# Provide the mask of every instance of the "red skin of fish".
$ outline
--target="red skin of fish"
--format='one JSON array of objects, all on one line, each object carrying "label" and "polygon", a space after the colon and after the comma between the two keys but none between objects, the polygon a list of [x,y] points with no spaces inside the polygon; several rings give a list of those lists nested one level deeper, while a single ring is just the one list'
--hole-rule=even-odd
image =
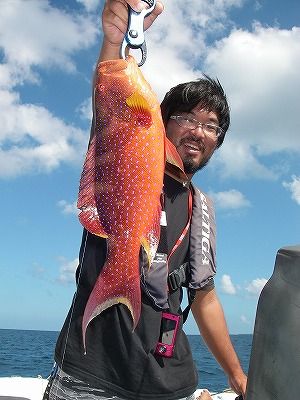
[{"label": "red skin of fish", "polygon": [[108,242],[108,251],[106,261],[90,295],[83,315],[82,328],[84,349],[88,324],[104,310],[120,302],[127,306],[132,316],[134,330],[140,318],[141,306],[139,255],[141,245],[145,248],[149,261],[149,266],[157,248],[160,234],[160,220],[161,212],[160,197],[163,185],[163,178],[167,151],[176,160],[174,164],[181,162],[176,150],[166,138],[160,111],[160,106],[156,95],[144,78],[133,57],[129,56],[127,60],[122,59],[102,62],[98,66],[94,92],[93,119],[91,139],[82,171],[78,198],[79,220],[89,232],[107,238]]}]

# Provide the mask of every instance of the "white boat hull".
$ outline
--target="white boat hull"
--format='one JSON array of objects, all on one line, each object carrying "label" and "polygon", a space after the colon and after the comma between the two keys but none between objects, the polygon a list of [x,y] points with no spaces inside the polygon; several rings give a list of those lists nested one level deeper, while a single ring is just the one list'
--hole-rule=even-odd
[{"label": "white boat hull", "polygon": [[[48,380],[41,377],[32,378],[22,377],[0,377],[0,400],[5,397],[10,398],[4,400],[14,400],[14,398],[18,398],[18,400],[42,400],[44,392],[48,382]],[[233,400],[236,398],[236,394],[232,393],[219,393],[211,395],[214,400]],[[202,390],[198,389],[195,394],[199,396]]]},{"label": "white boat hull", "polygon": [[0,399],[3,397],[11,397],[11,400],[15,397],[24,399],[35,400],[42,400],[43,395],[48,382],[48,380],[41,377],[34,378],[20,377],[0,377]]}]

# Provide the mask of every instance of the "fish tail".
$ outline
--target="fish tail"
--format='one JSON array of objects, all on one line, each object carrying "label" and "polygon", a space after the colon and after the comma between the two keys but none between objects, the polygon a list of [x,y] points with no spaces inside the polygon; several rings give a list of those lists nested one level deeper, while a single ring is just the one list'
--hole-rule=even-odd
[{"label": "fish tail", "polygon": [[[128,309],[131,315],[133,323],[132,332],[135,329],[140,317],[141,309],[141,293],[139,276],[136,277],[132,275],[126,276],[126,283],[122,277],[113,277],[106,267],[105,264],[100,274],[87,302],[82,321],[82,333],[83,337],[84,353],[86,353],[86,333],[88,326],[94,318],[95,318],[105,310],[120,303],[125,305]],[[112,282],[113,278],[117,281]]]}]

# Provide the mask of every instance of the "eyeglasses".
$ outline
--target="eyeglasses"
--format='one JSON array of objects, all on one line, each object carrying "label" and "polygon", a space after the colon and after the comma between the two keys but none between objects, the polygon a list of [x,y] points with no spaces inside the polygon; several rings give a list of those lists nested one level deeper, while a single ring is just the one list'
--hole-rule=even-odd
[{"label": "eyeglasses", "polygon": [[218,126],[211,124],[206,123],[202,123],[195,119],[187,117],[176,115],[178,116],[171,115],[170,119],[176,120],[179,126],[180,126],[186,129],[190,129],[193,130],[199,127],[201,127],[205,135],[209,136],[213,138],[217,138],[221,136],[224,132],[222,128]]}]

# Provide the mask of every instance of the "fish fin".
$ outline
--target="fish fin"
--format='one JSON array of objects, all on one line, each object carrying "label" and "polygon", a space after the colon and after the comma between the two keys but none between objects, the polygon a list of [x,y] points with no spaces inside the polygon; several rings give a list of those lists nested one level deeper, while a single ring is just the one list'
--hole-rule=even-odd
[{"label": "fish fin", "polygon": [[95,183],[96,179],[95,174],[95,162],[96,140],[96,135],[94,135],[91,140],[89,148],[87,152],[80,181],[78,197],[77,206],[80,211],[78,217],[82,225],[90,232],[99,236],[106,238],[108,237],[102,226],[100,221],[96,204],[95,189]]},{"label": "fish fin", "polygon": [[173,175],[178,176],[182,179],[189,181],[189,179],[186,174],[184,170],[184,168],[182,160],[180,156],[172,142],[166,137],[165,136],[165,140],[166,164],[165,171],[170,171]]},{"label": "fish fin", "polygon": [[184,168],[182,160],[180,156],[172,142],[166,137],[165,138],[165,142],[166,160],[167,162],[175,166],[181,170],[183,172],[184,172]]},{"label": "fish fin", "polygon": [[[153,258],[151,252],[152,254],[151,247],[150,240],[149,240],[151,236],[151,232],[149,232],[149,236],[142,237],[141,240],[141,244],[145,251],[147,257],[148,263],[148,269],[149,271],[152,261]],[[155,252],[157,248],[158,247],[156,247]]]},{"label": "fish fin", "polygon": [[[127,307],[132,317],[133,323],[133,332],[139,320],[141,311],[141,299],[140,278],[138,273],[135,277],[134,272],[125,274],[122,279],[117,279],[120,277],[113,274],[110,267],[111,263],[109,256],[96,282],[87,302],[83,316],[82,323],[82,332],[84,349],[86,353],[86,330],[91,321],[108,308],[121,303]],[[139,271],[138,264],[135,269],[131,270]],[[136,264],[139,261],[137,256]],[[114,277],[116,278],[112,283]],[[126,281],[124,282],[125,277]]]},{"label": "fish fin", "polygon": [[135,92],[127,98],[126,99],[126,103],[130,108],[135,115],[136,115],[138,123],[146,127],[148,127],[153,123],[151,109],[148,103],[144,97],[137,92]]}]

